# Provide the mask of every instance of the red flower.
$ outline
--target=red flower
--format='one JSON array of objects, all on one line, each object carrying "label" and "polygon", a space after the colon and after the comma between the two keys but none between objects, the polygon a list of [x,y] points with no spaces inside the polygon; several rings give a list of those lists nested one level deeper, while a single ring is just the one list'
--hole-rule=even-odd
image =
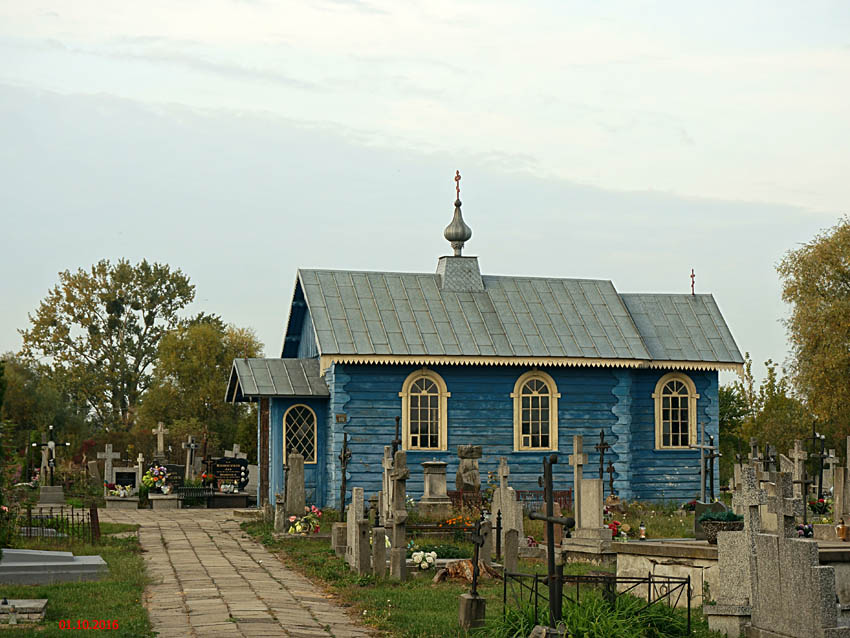
[{"label": "red flower", "polygon": [[823,503],[826,501],[822,498],[820,499],[818,499],[818,503]]}]

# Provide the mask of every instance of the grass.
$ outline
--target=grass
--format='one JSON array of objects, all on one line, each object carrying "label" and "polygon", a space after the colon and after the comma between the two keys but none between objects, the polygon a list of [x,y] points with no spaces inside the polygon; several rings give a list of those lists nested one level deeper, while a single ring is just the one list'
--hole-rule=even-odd
[{"label": "grass", "polygon": [[[458,627],[458,597],[469,590],[471,585],[462,581],[450,581],[435,585],[431,582],[433,571],[404,583],[366,576],[361,577],[350,571],[345,561],[336,557],[327,539],[294,537],[288,538],[274,535],[270,526],[258,521],[241,523],[242,529],[272,551],[279,552],[284,564],[300,572],[333,594],[366,624],[383,631],[395,638],[465,638],[468,634]],[[478,590],[488,601],[487,618],[501,618],[503,581],[481,579]],[[542,563],[521,560],[520,570],[527,573],[545,573],[545,567]],[[585,573],[596,568],[582,564],[570,564],[565,567],[565,573]],[[477,631],[474,636],[488,636],[487,632]]]},{"label": "grass", "polygon": [[101,533],[103,535],[107,535],[138,530],[141,525],[135,524],[100,522],[99,524]]},{"label": "grass", "polygon": [[[142,599],[147,580],[138,540],[134,537],[120,539],[105,536],[98,545],[76,543],[70,544],[23,539],[17,544],[17,548],[71,551],[76,555],[101,555],[109,567],[109,575],[101,581],[47,585],[16,586],[0,585],[0,595],[10,598],[48,598],[45,622],[37,626],[20,625],[16,628],[3,627],[2,635],[17,638],[56,638],[69,635],[69,629],[59,629],[59,620],[69,620],[76,632],[76,620],[102,620],[117,621],[118,628],[103,632],[113,638],[146,638],[154,636]],[[136,525],[101,523],[102,533],[106,534],[137,529]]]}]

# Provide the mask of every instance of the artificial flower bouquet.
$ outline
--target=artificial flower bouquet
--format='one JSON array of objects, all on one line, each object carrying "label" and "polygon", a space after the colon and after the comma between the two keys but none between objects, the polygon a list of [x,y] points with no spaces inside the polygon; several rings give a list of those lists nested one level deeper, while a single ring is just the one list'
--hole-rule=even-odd
[{"label": "artificial flower bouquet", "polygon": [[157,488],[161,488],[165,485],[168,474],[167,469],[163,466],[151,466],[142,478],[142,483],[150,489]]},{"label": "artificial flower bouquet", "polygon": [[411,557],[415,565],[422,570],[426,570],[434,566],[437,556],[437,552],[427,552],[419,551],[413,553]]},{"label": "artificial flower bouquet", "polygon": [[108,492],[109,496],[115,496],[125,498],[132,494],[133,487],[129,485],[126,486],[110,483],[106,485]]},{"label": "artificial flower bouquet", "polygon": [[311,533],[318,533],[320,528],[320,519],[323,513],[314,505],[309,507],[305,506],[305,515],[301,517],[294,516],[290,516],[288,520],[289,526],[287,530],[288,534],[298,534],[305,535]]}]

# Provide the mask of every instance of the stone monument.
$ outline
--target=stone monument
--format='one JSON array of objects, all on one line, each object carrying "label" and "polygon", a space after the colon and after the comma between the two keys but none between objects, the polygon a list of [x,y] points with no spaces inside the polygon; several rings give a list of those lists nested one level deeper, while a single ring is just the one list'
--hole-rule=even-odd
[{"label": "stone monument", "polygon": [[501,547],[506,547],[506,533],[511,530],[517,530],[519,539],[525,537],[522,505],[518,500],[515,490],[507,484],[510,471],[506,457],[500,457],[498,472],[499,485],[494,491],[491,506],[491,511],[494,518],[501,512],[502,533],[501,531]]},{"label": "stone monument", "polygon": [[444,519],[450,516],[452,509],[452,504],[447,494],[446,470],[447,462],[433,460],[422,463],[424,479],[424,493],[418,504],[418,510],[421,515],[430,518],[439,518]]},{"label": "stone monument", "polygon": [[[287,517],[294,515],[300,517],[304,515],[306,502],[305,501],[304,458],[301,454],[290,452],[287,456],[287,473],[285,487],[285,509]],[[361,500],[361,511],[363,505]]]},{"label": "stone monument", "polygon": [[390,571],[390,577],[404,582],[407,578],[406,567],[406,527],[407,513],[405,500],[406,496],[406,481],[409,476],[405,451],[400,450],[395,453],[393,467],[391,474],[392,484],[392,527]]},{"label": "stone monument", "polygon": [[478,461],[483,456],[482,446],[478,445],[459,445],[457,449],[460,461],[458,467],[456,475],[456,488],[458,492],[479,494],[481,482]]}]

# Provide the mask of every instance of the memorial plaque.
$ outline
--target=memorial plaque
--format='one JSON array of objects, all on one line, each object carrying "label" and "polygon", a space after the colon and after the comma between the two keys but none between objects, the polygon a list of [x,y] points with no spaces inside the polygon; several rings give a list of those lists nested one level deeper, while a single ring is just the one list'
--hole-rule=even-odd
[{"label": "memorial plaque", "polygon": [[135,470],[114,470],[114,482],[116,485],[127,486],[137,488],[136,481],[137,474]]},{"label": "memorial plaque", "polygon": [[168,475],[165,483],[172,485],[175,489],[184,486],[184,477],[185,469],[184,465],[168,464],[165,465]]},{"label": "memorial plaque", "polygon": [[213,459],[211,463],[211,470],[217,485],[220,488],[222,484],[232,484],[236,482],[240,491],[245,489],[249,480],[248,460],[235,458],[222,458],[218,459]]}]

